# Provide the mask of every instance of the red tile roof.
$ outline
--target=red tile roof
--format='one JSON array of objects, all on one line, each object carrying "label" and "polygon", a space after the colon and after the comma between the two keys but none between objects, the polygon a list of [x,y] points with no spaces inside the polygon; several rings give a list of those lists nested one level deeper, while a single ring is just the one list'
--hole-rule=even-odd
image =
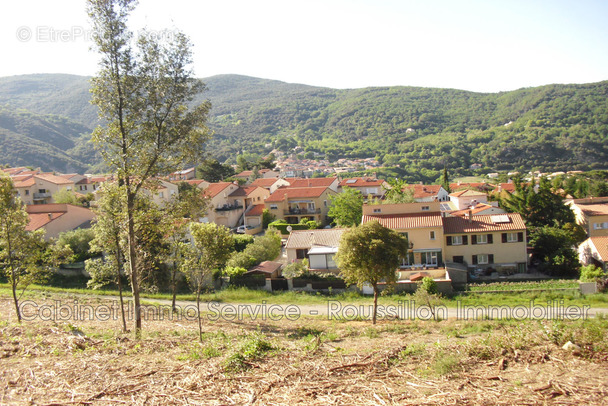
[{"label": "red tile roof", "polygon": [[596,237],[590,237],[591,241],[595,247],[600,257],[604,262],[608,262],[608,236],[600,236]]},{"label": "red tile roof", "polygon": [[253,267],[248,270],[248,273],[253,273],[258,272],[260,273],[271,274],[278,270],[282,267],[283,264],[279,262],[269,261],[264,261],[258,265]]},{"label": "red tile roof", "polygon": [[248,186],[244,187],[240,187],[230,194],[229,196],[234,197],[240,196],[243,197],[249,196],[252,193],[257,189],[258,189],[258,186]]},{"label": "red tile roof", "polygon": [[203,190],[203,193],[207,196],[212,198],[218,195],[228,187],[229,186],[234,184],[230,182],[219,182],[217,183],[210,183],[208,187]]},{"label": "red tile roof", "polygon": [[381,215],[364,215],[362,218],[362,224],[375,220],[385,227],[396,230],[403,229],[438,227],[442,227],[441,213],[437,212],[433,212],[431,213],[415,213],[403,214]]},{"label": "red tile roof", "polygon": [[323,186],[327,187],[333,184],[337,179],[336,177],[330,177],[326,178],[305,178],[307,179],[299,178],[291,178],[285,179],[290,183],[291,187],[319,187]]},{"label": "red tile roof", "polygon": [[385,183],[385,180],[381,179],[366,178],[362,177],[358,177],[356,178],[351,178],[342,180],[339,185],[342,187],[346,186],[351,187],[381,186]]},{"label": "red tile roof", "polygon": [[314,198],[319,197],[329,188],[325,187],[280,187],[265,200],[265,202],[280,202],[286,199],[303,198]]},{"label": "red tile roof", "polygon": [[251,183],[251,186],[257,186],[267,188],[271,187],[273,184],[277,182],[279,178],[259,178],[257,179]]},{"label": "red tile roof", "polygon": [[65,178],[48,173],[44,173],[46,174],[38,174],[34,176],[37,179],[41,179],[57,185],[69,184],[73,184],[74,182]]},{"label": "red tile roof", "polygon": [[470,209],[457,210],[457,211],[450,212],[450,215],[455,216],[464,216],[468,214],[469,210],[471,210],[473,214],[476,214],[492,208],[494,207],[490,205],[483,203],[478,203],[474,208]]},{"label": "red tile roof", "polygon": [[581,211],[587,216],[604,216],[608,215],[608,203],[600,203],[598,204],[577,204]]},{"label": "red tile roof", "polygon": [[441,188],[441,185],[421,185],[415,184],[417,185],[408,185],[403,188],[406,189],[413,189],[414,191],[413,198],[419,198],[432,197],[437,196]]},{"label": "red tile roof", "polygon": [[[506,231],[521,231],[526,230],[525,224],[520,214],[514,213],[510,213],[506,214],[484,215],[474,215],[471,222],[468,218],[460,217],[447,217],[443,218],[444,234],[457,234],[479,232]],[[506,216],[509,220],[509,222],[503,223],[496,223],[491,220],[496,216]]]},{"label": "red tile roof", "polygon": [[26,227],[26,231],[34,231],[39,229],[43,227],[52,221],[62,216],[68,212],[52,212],[50,213],[28,213],[30,221]]},{"label": "red tile roof", "polygon": [[257,204],[259,205],[255,205],[244,215],[247,217],[254,217],[261,216],[263,213],[264,208],[265,210],[265,205],[263,204]]}]

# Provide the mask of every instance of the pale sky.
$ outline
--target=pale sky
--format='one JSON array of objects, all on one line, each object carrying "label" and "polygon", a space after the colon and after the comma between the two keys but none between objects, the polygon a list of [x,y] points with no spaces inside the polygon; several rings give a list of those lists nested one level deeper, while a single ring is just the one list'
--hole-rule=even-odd
[{"label": "pale sky", "polygon": [[[198,78],[231,73],[332,88],[354,88],[397,85],[453,88],[484,92],[494,92],[555,83],[586,83],[608,80],[608,1],[602,0],[304,0],[297,1],[284,0],[141,0],[131,20],[131,27],[136,30],[146,27],[151,30],[180,28],[194,42],[195,72]],[[97,55],[89,50],[88,23],[84,0],[21,0],[3,2],[0,15],[0,76],[34,73],[65,73],[93,76],[97,70]]]}]

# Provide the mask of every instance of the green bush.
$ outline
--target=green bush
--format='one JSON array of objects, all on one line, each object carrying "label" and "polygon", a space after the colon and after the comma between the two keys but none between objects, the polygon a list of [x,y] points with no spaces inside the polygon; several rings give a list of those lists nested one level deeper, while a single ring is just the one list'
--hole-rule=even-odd
[{"label": "green bush", "polygon": [[292,230],[305,230],[310,229],[308,224],[289,224],[284,221],[286,220],[278,220],[269,224],[269,228],[274,228],[278,230],[284,235],[288,235],[287,227],[290,226],[292,227]]},{"label": "green bush", "polygon": [[245,234],[235,234],[233,235],[234,243],[234,247],[236,252],[240,252],[244,251],[246,247],[250,244],[254,242],[254,240],[253,236]]},{"label": "green bush", "polygon": [[420,289],[425,292],[432,295],[437,294],[438,292],[437,284],[433,278],[427,276],[423,278],[420,284],[419,289]]},{"label": "green bush", "polygon": [[228,261],[226,265],[228,267],[249,269],[263,261],[269,261],[273,260],[279,256],[281,252],[281,237],[277,232],[268,231],[265,236],[256,237],[253,243],[250,244],[241,252],[234,253]]},{"label": "green bush", "polygon": [[594,265],[587,265],[580,268],[580,282],[594,282],[602,279],[606,277],[606,275],[602,269],[597,267]]},{"label": "green bush", "polygon": [[296,261],[291,263],[287,265],[283,268],[282,275],[286,278],[294,278],[299,277],[307,272],[309,264],[307,259],[303,259],[302,261]]}]

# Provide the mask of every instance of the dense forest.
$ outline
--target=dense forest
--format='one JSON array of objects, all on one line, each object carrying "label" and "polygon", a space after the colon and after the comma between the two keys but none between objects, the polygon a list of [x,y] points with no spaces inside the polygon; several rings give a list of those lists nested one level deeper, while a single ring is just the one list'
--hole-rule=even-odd
[{"label": "dense forest", "polygon": [[[608,158],[608,81],[581,85],[552,85],[495,93],[477,93],[459,90],[410,87],[386,87],[340,90],[302,85],[235,75],[220,75],[204,79],[208,89],[201,97],[210,100],[213,106],[209,123],[215,134],[207,149],[220,161],[235,162],[237,153],[245,152],[266,153],[275,148],[287,152],[300,145],[303,157],[320,157],[329,159],[375,157],[398,174],[417,176],[422,180],[436,179],[445,165],[455,174],[471,174],[471,164],[482,165],[478,172],[537,169],[544,171],[606,169]],[[98,160],[86,140],[97,121],[95,109],[89,104],[88,77],[67,75],[26,75],[0,78],[0,149],[3,163],[14,165],[27,163],[44,169],[75,170],[87,165],[98,165]]]}]

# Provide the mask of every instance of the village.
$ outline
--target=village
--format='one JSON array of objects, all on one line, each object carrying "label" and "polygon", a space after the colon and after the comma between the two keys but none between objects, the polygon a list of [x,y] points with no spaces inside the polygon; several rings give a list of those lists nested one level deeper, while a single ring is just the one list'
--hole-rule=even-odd
[{"label": "village", "polygon": [[[408,239],[409,249],[403,252],[400,267],[396,269],[397,291],[412,292],[423,277],[433,277],[442,293],[449,294],[471,282],[508,280],[517,281],[545,279],[551,277],[538,271],[538,263],[532,260],[528,229],[521,213],[509,212],[499,205],[500,198],[515,193],[516,184],[483,182],[471,183],[451,183],[447,186],[414,184],[401,186],[411,199],[406,203],[392,203],[385,198],[392,185],[374,176],[350,178],[345,174],[323,177],[296,177],[290,175],[311,175],[307,172],[297,171],[284,160],[273,169],[260,169],[254,177],[254,171],[243,171],[233,176],[232,181],[210,182],[195,178],[196,170],[191,168],[159,178],[143,194],[156,205],[162,207],[178,197],[180,182],[195,187],[206,200],[207,209],[205,214],[189,221],[222,225],[237,233],[255,236],[264,234],[270,220],[283,234],[283,249],[279,257],[256,264],[246,271],[248,275],[257,277],[258,282],[248,286],[264,289],[316,290],[345,289],[346,285],[339,279],[340,271],[332,257],[338,252],[340,237],[348,228],[338,226],[330,214],[332,202],[347,189],[357,191],[362,197],[361,215],[356,225],[377,221],[383,226],[396,231]],[[15,195],[25,204],[29,218],[28,231],[45,229],[45,239],[56,239],[64,232],[91,227],[96,217],[94,210],[100,189],[104,182],[113,182],[113,176],[50,173],[23,167],[2,169],[13,181]],[[585,230],[586,238],[576,247],[581,265],[594,265],[605,270],[608,262],[608,198],[575,199],[570,197],[564,200],[574,213],[577,223]],[[303,260],[308,264],[307,274],[333,276],[332,280],[295,283],[282,277],[282,267]]]}]

